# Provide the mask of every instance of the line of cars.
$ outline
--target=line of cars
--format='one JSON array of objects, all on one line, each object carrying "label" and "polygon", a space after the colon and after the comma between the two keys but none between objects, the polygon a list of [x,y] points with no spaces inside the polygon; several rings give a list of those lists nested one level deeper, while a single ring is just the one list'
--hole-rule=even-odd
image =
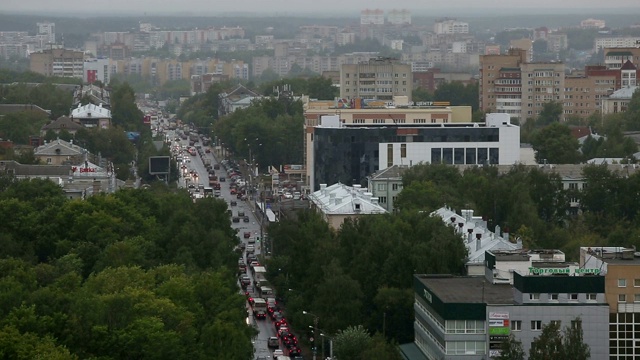
[{"label": "line of cars", "polygon": [[[302,359],[301,352],[297,338],[291,331],[285,318],[281,308],[278,304],[273,289],[266,279],[266,268],[260,264],[256,255],[249,248],[252,244],[248,244],[245,257],[240,257],[238,263],[239,283],[244,291],[249,305],[252,309],[256,320],[264,320],[269,318],[275,328],[277,336],[268,337],[267,344],[268,348],[273,349],[273,358],[276,359],[280,356],[286,356],[296,360]],[[267,360],[259,357],[256,360]]]}]

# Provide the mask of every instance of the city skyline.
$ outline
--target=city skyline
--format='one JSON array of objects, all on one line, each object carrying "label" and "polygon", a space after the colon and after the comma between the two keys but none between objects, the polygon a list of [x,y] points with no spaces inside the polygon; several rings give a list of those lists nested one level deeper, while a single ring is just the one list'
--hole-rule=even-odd
[{"label": "city skyline", "polygon": [[[321,3],[309,0],[300,0],[296,2],[281,0],[273,0],[269,2],[258,0],[245,0],[240,8],[236,3],[214,3],[204,0],[185,0],[175,3],[163,3],[160,8],[157,0],[139,0],[134,2],[123,0],[113,0],[107,3],[103,2],[88,3],[81,0],[60,0],[56,2],[45,0],[5,0],[2,12],[28,13],[77,14],[92,14],[96,16],[108,14],[141,14],[210,15],[228,13],[267,14],[282,13],[289,14],[320,13],[327,14],[332,13],[345,15],[365,9],[381,9],[386,11],[394,9],[405,9],[418,13],[423,13],[448,11],[452,14],[477,11],[482,12],[498,9],[495,2],[484,0],[460,0],[438,1],[427,4],[408,0],[397,0],[392,3],[386,1],[378,0],[344,2],[336,0],[327,0]],[[569,0],[559,3],[553,0],[540,0],[533,6],[528,2],[517,0],[509,3],[508,7],[499,7],[501,12],[518,12],[534,9],[541,13],[574,11],[579,12],[602,9],[603,3],[597,0]],[[637,10],[640,15],[640,3],[636,0],[621,0],[607,5],[607,11],[624,10]]]}]

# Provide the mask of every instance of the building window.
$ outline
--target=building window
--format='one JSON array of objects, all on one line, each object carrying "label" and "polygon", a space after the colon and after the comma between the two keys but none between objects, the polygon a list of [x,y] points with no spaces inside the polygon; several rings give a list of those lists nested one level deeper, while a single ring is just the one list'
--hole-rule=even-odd
[{"label": "building window", "polygon": [[561,321],[559,320],[552,320],[551,319],[550,324],[554,325],[558,325],[560,328],[561,324]]},{"label": "building window", "polygon": [[576,293],[572,293],[570,294],[569,295],[569,299],[572,300],[578,300],[578,294]]},{"label": "building window", "polygon": [[618,287],[626,287],[626,279],[618,279]]},{"label": "building window", "polygon": [[540,294],[538,293],[530,293],[529,296],[530,300],[539,300],[540,298]]},{"label": "building window", "polygon": [[391,167],[393,164],[393,144],[388,144],[387,147],[387,167]]},{"label": "building window", "polygon": [[392,183],[392,189],[393,191],[397,191],[402,189],[402,184],[398,184],[394,183],[393,185]]},{"label": "building window", "polygon": [[397,201],[398,196],[397,198],[397,196],[393,196],[392,199],[392,200],[395,204]]},{"label": "building window", "polygon": [[587,300],[592,301],[596,301],[597,297],[596,299],[596,294],[594,293],[587,293],[586,296]]},{"label": "building window", "polygon": [[386,184],[384,183],[380,183],[382,184],[378,184],[378,190],[381,191],[386,191]]},{"label": "building window", "polygon": [[634,302],[636,303],[640,303],[640,294],[634,294]]},{"label": "building window", "polygon": [[401,144],[401,158],[406,158],[407,156],[407,144]]},{"label": "building window", "polygon": [[379,197],[379,198],[378,202],[382,204],[386,204],[387,202],[387,197]]},{"label": "building window", "polygon": [[557,301],[559,298],[559,294],[555,293],[551,293],[553,294],[550,294],[549,299],[555,301]]},{"label": "building window", "polygon": [[582,326],[582,321],[580,320],[572,320],[571,323],[571,328],[573,329],[577,329],[577,328]]},{"label": "building window", "polygon": [[521,331],[522,329],[522,321],[520,320],[513,320],[511,323],[511,330],[514,331]]},{"label": "building window", "polygon": [[634,279],[634,287],[640,287],[640,279]]},{"label": "building window", "polygon": [[52,159],[51,158],[47,158],[46,160],[47,164],[48,164],[52,163]]},{"label": "building window", "polygon": [[540,320],[535,320],[531,321],[531,330],[537,331],[541,331],[542,329],[542,321]]},{"label": "building window", "polygon": [[619,294],[618,297],[618,302],[622,303],[626,302],[626,294]]}]

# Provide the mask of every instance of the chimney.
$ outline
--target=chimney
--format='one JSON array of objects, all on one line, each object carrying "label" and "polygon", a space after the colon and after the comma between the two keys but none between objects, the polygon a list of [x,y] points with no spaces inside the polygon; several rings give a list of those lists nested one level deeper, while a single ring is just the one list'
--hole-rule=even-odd
[{"label": "chimney", "polygon": [[463,228],[464,224],[463,222],[459,222],[458,225],[458,231],[461,233],[463,233]]},{"label": "chimney", "polygon": [[455,216],[451,216],[450,221],[451,221],[451,225],[455,226],[456,218]]},{"label": "chimney", "polygon": [[506,241],[510,241],[509,236],[509,229],[510,228],[506,227],[504,232],[503,233],[503,237]]},{"label": "chimney", "polygon": [[517,239],[517,247],[518,249],[522,249],[523,248],[523,244],[522,239],[523,238],[519,237]]},{"label": "chimney", "polygon": [[476,251],[479,251],[481,247],[481,243],[482,235],[481,233],[476,233]]},{"label": "chimney", "polygon": [[472,229],[474,228],[469,228],[467,229],[468,235],[468,241],[470,244],[473,240],[473,239],[472,235],[474,230]]}]

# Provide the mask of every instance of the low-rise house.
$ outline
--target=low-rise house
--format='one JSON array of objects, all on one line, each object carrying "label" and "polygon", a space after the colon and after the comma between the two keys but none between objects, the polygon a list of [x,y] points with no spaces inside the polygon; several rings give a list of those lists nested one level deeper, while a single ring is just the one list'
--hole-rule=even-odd
[{"label": "low-rise house", "polygon": [[332,229],[338,229],[346,219],[375,214],[384,214],[388,212],[378,204],[378,200],[366,189],[357,184],[352,187],[339,183],[329,186],[321,183],[320,189],[309,196],[312,208],[321,213],[324,219]]},{"label": "low-rise house", "polygon": [[73,99],[73,106],[76,107],[81,104],[83,100],[88,101],[95,105],[101,105],[103,108],[110,109],[110,92],[105,88],[91,84],[89,85],[82,85],[78,87],[74,90]]},{"label": "low-rise house", "polygon": [[409,167],[406,165],[393,165],[393,166],[377,171],[368,178],[368,187],[371,191],[374,197],[378,198],[378,204],[384,208],[389,212],[394,211],[395,207],[394,204],[403,188],[402,175]]},{"label": "low-rise house", "polygon": [[74,121],[70,118],[66,116],[62,116],[57,119],[41,127],[40,135],[44,137],[48,131],[52,131],[58,134],[63,130],[67,131],[69,134],[73,135],[80,129],[85,127]]},{"label": "low-rise house", "polygon": [[445,224],[454,227],[455,231],[459,233],[469,253],[466,265],[467,275],[485,275],[485,254],[487,251],[510,250],[515,250],[522,249],[522,243],[519,239],[515,242],[511,242],[508,230],[502,233],[500,227],[496,226],[495,232],[491,232],[487,227],[487,222],[481,217],[473,216],[474,210],[462,210],[459,216],[456,211],[445,206],[433,212],[431,216],[439,216]]},{"label": "low-rise house", "polygon": [[34,149],[34,156],[43,163],[50,165],[71,165],[80,163],[84,161],[87,150],[70,142],[58,139],[47,143]]},{"label": "low-rise house", "polygon": [[99,105],[89,104],[83,105],[79,104],[78,107],[72,110],[70,116],[72,120],[88,128],[92,128],[97,127],[101,129],[105,129],[111,127],[111,111],[100,104]]},{"label": "low-rise house", "polygon": [[89,162],[81,162],[77,164],[38,165],[22,164],[12,160],[0,160],[0,174],[9,175],[19,180],[26,179],[45,179],[50,180],[59,185],[70,199],[83,199],[89,196],[100,193],[110,193],[114,192],[118,189],[125,186],[125,182],[116,179],[112,170],[102,168]]},{"label": "low-rise house", "polygon": [[233,89],[233,90],[219,94],[219,115],[222,116],[233,113],[238,109],[243,109],[249,107],[252,101],[264,98],[259,94],[251,90],[240,84]]}]

